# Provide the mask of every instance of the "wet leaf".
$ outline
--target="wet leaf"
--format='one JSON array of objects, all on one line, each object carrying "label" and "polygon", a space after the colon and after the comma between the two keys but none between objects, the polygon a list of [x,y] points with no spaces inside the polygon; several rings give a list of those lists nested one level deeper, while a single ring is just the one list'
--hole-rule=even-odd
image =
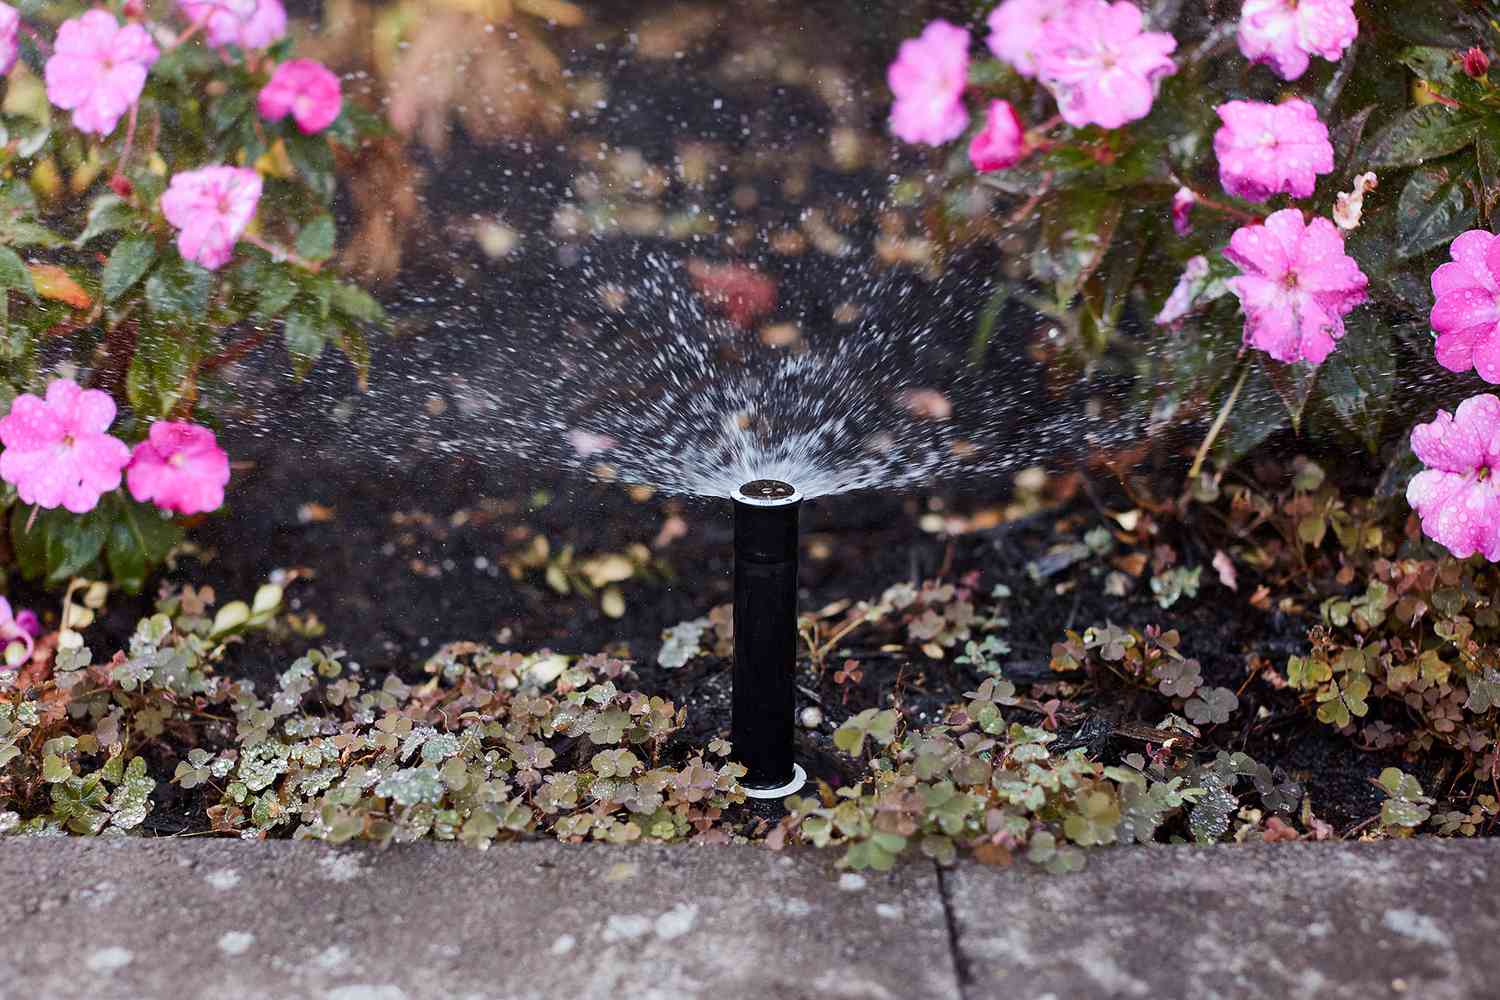
[{"label": "wet leaf", "polygon": [[1404,111],[1370,140],[1360,157],[1363,167],[1384,168],[1418,166],[1426,162],[1455,152],[1473,144],[1479,132],[1480,120],[1471,113],[1450,109],[1441,104],[1431,104]]},{"label": "wet leaf", "polygon": [[1478,184],[1478,173],[1471,158],[1460,161],[1429,165],[1413,171],[1403,190],[1398,205],[1398,241],[1396,249],[1399,257],[1408,258],[1449,243],[1457,236],[1478,224],[1478,209],[1474,191]]},{"label": "wet leaf", "polygon": [[101,292],[106,302],[114,302],[131,289],[150,269],[157,257],[157,246],[154,239],[147,237],[128,237],[119,241],[111,252],[103,268],[101,276]]}]

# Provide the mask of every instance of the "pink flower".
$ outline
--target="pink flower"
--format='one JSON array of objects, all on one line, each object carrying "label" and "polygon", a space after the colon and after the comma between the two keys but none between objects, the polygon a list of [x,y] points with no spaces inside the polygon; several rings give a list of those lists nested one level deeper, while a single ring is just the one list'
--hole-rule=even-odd
[{"label": "pink flower", "polygon": [[1342,236],[1330,220],[1320,217],[1307,224],[1300,210],[1288,209],[1274,213],[1261,224],[1242,227],[1234,233],[1224,255],[1243,272],[1226,283],[1238,298],[1246,318],[1244,342],[1288,363],[1302,360],[1316,366],[1325,359],[1344,332],[1343,317],[1366,300],[1367,279],[1354,260],[1345,254]]},{"label": "pink flower", "polygon": [[1464,53],[1463,60],[1464,73],[1472,78],[1481,79],[1487,76],[1490,65],[1489,57],[1481,48],[1472,47]]},{"label": "pink flower", "polygon": [[1500,487],[1494,475],[1500,465],[1500,399],[1487,393],[1464,400],[1453,415],[1440,409],[1432,422],[1413,427],[1410,447],[1427,468],[1413,477],[1407,488],[1407,500],[1420,517],[1424,533],[1461,559],[1480,551],[1490,561],[1500,560]]},{"label": "pink flower", "polygon": [[23,609],[13,617],[15,624],[33,638],[40,636],[41,632],[41,624],[35,611],[30,609]]},{"label": "pink flower", "polygon": [[281,0],[177,0],[187,18],[194,23],[203,22],[207,41],[212,47],[235,45],[243,49],[264,49],[286,35],[287,19]]},{"label": "pink flower", "polygon": [[161,509],[182,514],[194,514],[215,510],[223,504],[225,487],[231,475],[227,453],[217,445],[214,433],[205,427],[185,422],[157,421],[151,425],[147,439],[136,445],[126,474],[129,492],[139,502],[153,501]]},{"label": "pink flower", "polygon": [[30,659],[34,649],[34,637],[40,633],[40,626],[35,612],[27,609],[13,616],[11,605],[6,598],[0,596],[0,644],[3,648],[3,657],[0,661],[0,669],[15,669]]},{"label": "pink flower", "polygon": [[1352,8],[1354,0],[1245,0],[1242,8],[1238,36],[1240,50],[1250,61],[1269,63],[1284,80],[1298,79],[1307,70],[1312,54],[1335,62],[1358,35],[1358,23]]},{"label": "pink flower", "polygon": [[1500,241],[1488,231],[1472,230],[1457,237],[1450,246],[1452,261],[1437,268],[1430,279],[1435,301],[1429,320],[1437,334],[1435,353],[1437,362],[1451,371],[1462,372],[1473,368],[1482,379],[1493,384],[1500,383]]},{"label": "pink flower", "polygon": [[216,270],[230,259],[235,244],[246,229],[254,216],[262,188],[261,178],[253,169],[225,166],[212,166],[173,175],[169,187],[160,200],[161,210],[169,223],[181,230],[177,245],[183,258],[197,263],[210,270]]},{"label": "pink flower", "polygon": [[967,32],[940,18],[930,23],[918,38],[905,40],[888,70],[888,83],[896,99],[892,107],[890,121],[892,133],[905,142],[941,145],[958,137],[968,125],[968,115],[962,100],[967,81],[970,39]]},{"label": "pink flower", "polygon": [[974,168],[980,172],[1003,170],[1014,166],[1024,158],[1026,152],[1023,129],[1012,106],[1006,101],[998,100],[991,103],[984,128],[972,138],[969,148],[969,157]]},{"label": "pink flower", "polygon": [[0,477],[16,486],[21,501],[50,509],[62,506],[74,513],[86,513],[96,506],[102,494],[120,486],[121,471],[129,460],[129,448],[121,441],[105,433],[117,413],[114,401],[106,392],[82,389],[71,379],[57,379],[48,385],[45,401],[29,393],[16,397],[7,416],[0,420]]},{"label": "pink flower", "polygon": [[339,79],[319,62],[307,59],[294,59],[278,65],[269,82],[260,92],[258,104],[261,116],[270,121],[278,121],[291,112],[302,133],[311,134],[326,128],[338,117],[341,107],[341,91]]},{"label": "pink flower", "polygon": [[1038,78],[1052,90],[1064,120],[1076,127],[1093,124],[1110,130],[1147,116],[1154,100],[1156,81],[1177,71],[1170,55],[1176,49],[1176,41],[1170,34],[1143,31],[1143,17],[1139,8],[1125,0],[1111,4],[1101,0],[1081,0],[1044,24],[1037,62]]},{"label": "pink flower", "polygon": [[82,132],[106,135],[113,131],[120,117],[139,99],[149,70],[160,53],[143,27],[138,24],[120,25],[113,15],[103,10],[93,10],[61,24],[52,54],[45,65],[46,94],[50,102],[58,107],[73,111],[73,125]]},{"label": "pink flower", "polygon": [[1198,255],[1188,260],[1178,281],[1154,321],[1157,325],[1170,326],[1191,312],[1199,296],[1207,285],[1211,269],[1206,256]]},{"label": "pink flower", "polygon": [[7,75],[15,64],[19,54],[18,37],[21,19],[18,11],[9,4],[0,3],[0,75]]},{"label": "pink flower", "polygon": [[1008,64],[1022,77],[1032,78],[1037,75],[1036,59],[1047,22],[1063,14],[1076,4],[1076,0],[1005,0],[988,15],[987,23],[991,31],[985,42],[995,56]]},{"label": "pink flower", "polygon": [[1198,197],[1190,188],[1183,186],[1174,194],[1171,205],[1172,219],[1175,232],[1180,236],[1188,236],[1192,231],[1191,212],[1197,203]]},{"label": "pink flower", "polygon": [[1313,194],[1317,176],[1334,170],[1334,157],[1326,126],[1319,119],[1316,109],[1305,100],[1295,99],[1279,104],[1238,101],[1227,102],[1215,109],[1224,124],[1215,135],[1215,151],[1219,161],[1221,182],[1227,193],[1253,201],[1264,201],[1279,193],[1288,193],[1300,199]]}]

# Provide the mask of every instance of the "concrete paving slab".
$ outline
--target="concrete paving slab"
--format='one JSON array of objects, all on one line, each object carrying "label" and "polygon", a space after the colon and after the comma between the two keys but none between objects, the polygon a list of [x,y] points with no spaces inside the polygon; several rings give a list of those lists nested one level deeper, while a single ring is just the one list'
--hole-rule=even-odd
[{"label": "concrete paving slab", "polygon": [[1392,997],[1430,1000],[1500,998],[1500,842],[1423,840],[1374,844],[1299,844],[1199,847],[1135,847],[1091,854],[1088,866],[1079,874],[1054,878],[1024,865],[1000,871],[968,863],[943,875],[953,915],[967,1000],[1086,1000],[1090,998],[1340,1000]]},{"label": "concrete paving slab", "polygon": [[313,843],[51,838],[0,840],[0,998],[139,998],[325,998],[329,1000],[415,1000],[419,998],[882,998],[949,998],[959,990],[936,869],[915,863],[887,875],[839,875],[829,854],[778,854],[755,848],[571,847],[554,843],[508,844],[483,853],[457,846],[423,844],[389,849],[336,849]]}]

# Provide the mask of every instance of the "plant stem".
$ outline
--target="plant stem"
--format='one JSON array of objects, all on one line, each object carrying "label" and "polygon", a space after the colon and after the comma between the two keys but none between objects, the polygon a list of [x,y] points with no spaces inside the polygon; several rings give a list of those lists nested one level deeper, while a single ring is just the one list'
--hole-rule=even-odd
[{"label": "plant stem", "polygon": [[1196,453],[1194,461],[1188,473],[1187,482],[1189,490],[1192,482],[1201,474],[1202,467],[1214,442],[1226,423],[1247,379],[1250,368],[1249,363],[1245,363],[1238,378],[1225,402]]},{"label": "plant stem", "polygon": [[247,233],[240,238],[245,241],[263,250],[272,255],[273,259],[286,261],[309,271],[316,272],[321,271],[322,263],[311,261],[295,253],[277,245],[267,242],[258,236]]},{"label": "plant stem", "polygon": [[127,132],[124,145],[115,169],[115,176],[122,178],[132,152],[138,121],[139,99],[131,104],[127,128]]}]

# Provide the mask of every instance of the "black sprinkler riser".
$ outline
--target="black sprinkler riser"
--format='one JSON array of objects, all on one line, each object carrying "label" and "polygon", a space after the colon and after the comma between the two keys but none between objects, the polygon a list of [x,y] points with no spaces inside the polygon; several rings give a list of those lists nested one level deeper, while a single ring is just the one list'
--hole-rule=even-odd
[{"label": "black sprinkler riser", "polygon": [[795,699],[794,676],[797,652],[798,539],[801,496],[790,485],[765,479],[743,485],[733,496],[735,567],[733,696],[731,721],[733,756],[749,770],[741,783],[749,792],[774,790],[777,795],[794,792],[800,772],[793,759]]}]

